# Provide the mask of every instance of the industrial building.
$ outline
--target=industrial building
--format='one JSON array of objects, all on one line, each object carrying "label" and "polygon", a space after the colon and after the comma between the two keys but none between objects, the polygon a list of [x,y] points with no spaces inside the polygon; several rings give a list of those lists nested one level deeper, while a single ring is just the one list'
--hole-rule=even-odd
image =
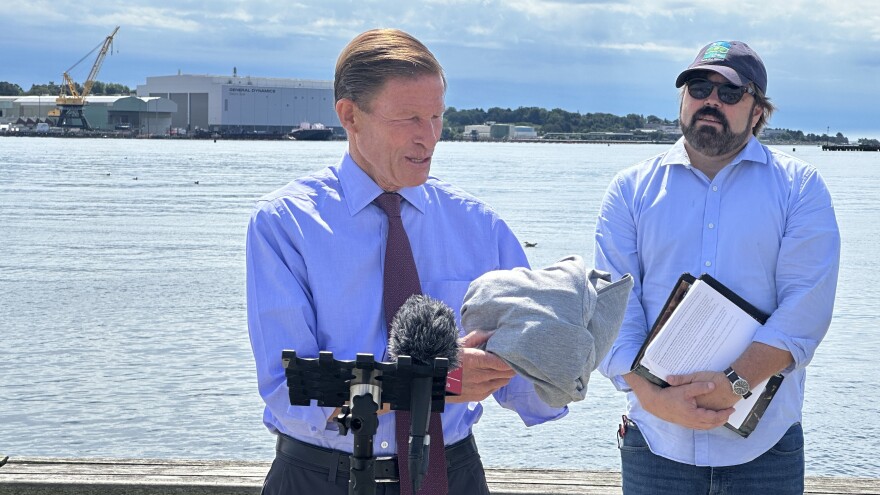
[{"label": "industrial building", "polygon": [[[146,84],[137,86],[137,96],[86,96],[82,111],[93,130],[130,130],[141,135],[187,134],[198,131],[203,131],[225,135],[283,135],[305,123],[333,128],[335,135],[346,135],[336,115],[332,81],[247,77],[234,76],[184,75],[147,77]],[[53,117],[57,117],[56,95],[0,97],[0,123],[28,128],[39,122],[49,122],[54,124]]]},{"label": "industrial building", "polygon": [[[169,134],[171,127],[172,117],[178,110],[178,106],[172,101],[165,98],[155,97],[115,96],[86,96],[83,113],[93,129],[106,130],[132,130],[144,135]],[[56,95],[45,95],[41,96],[0,96],[0,124],[10,127],[27,128],[41,122],[54,122],[57,117]]]},{"label": "industrial building", "polygon": [[234,69],[232,76],[192,75],[182,74],[170,76],[146,77],[146,84],[137,86],[137,95],[143,97],[162,97],[177,103],[177,111],[172,114],[170,127],[185,129],[189,131],[203,130],[225,134],[286,134],[303,123],[318,124],[333,128],[337,134],[344,134],[336,114],[332,81],[327,81],[239,76]]},{"label": "industrial building", "polygon": [[475,141],[482,140],[511,140],[538,139],[538,134],[534,127],[528,126],[508,124],[498,124],[493,122],[489,122],[481,125],[466,125],[464,131],[464,137]]}]

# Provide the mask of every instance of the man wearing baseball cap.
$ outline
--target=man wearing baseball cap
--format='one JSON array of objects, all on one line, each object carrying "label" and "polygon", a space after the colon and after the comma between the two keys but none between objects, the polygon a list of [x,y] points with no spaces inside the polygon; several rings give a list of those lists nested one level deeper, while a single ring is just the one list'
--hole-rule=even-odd
[{"label": "man wearing baseball cap", "polygon": [[[635,282],[620,335],[599,369],[628,399],[628,412],[619,433],[624,494],[802,494],[804,467],[802,415],[806,369],[830,324],[838,274],[840,238],[829,191],[815,167],[763,145],[756,138],[774,109],[767,96],[767,73],[761,58],[742,41],[717,41],[706,45],[675,81],[681,90],[679,119],[683,135],[668,151],[620,172],[609,185],[600,210],[596,229],[595,266],[618,277],[630,272]],[[710,275],[769,316],[745,351],[722,368],[667,378],[665,389],[632,372],[633,361],[681,274]],[[785,378],[752,432],[745,437],[723,426],[753,387],[777,373]]]}]

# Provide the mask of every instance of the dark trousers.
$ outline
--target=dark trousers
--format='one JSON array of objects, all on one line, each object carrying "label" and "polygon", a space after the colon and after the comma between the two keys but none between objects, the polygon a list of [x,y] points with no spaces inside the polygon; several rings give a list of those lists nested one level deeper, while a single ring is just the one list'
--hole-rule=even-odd
[{"label": "dark trousers", "polygon": [[[279,437],[279,443],[274,460],[264,482],[262,495],[348,495],[349,473],[347,466],[348,454],[305,444],[289,437]],[[489,495],[483,467],[473,436],[446,448],[448,484],[448,493],[456,495]],[[398,482],[376,482],[376,495],[399,495],[400,491]]]}]

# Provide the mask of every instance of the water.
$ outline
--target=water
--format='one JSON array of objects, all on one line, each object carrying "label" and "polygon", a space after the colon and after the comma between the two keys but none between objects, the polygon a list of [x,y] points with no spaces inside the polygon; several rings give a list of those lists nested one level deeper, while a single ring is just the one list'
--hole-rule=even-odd
[{"label": "water", "polygon": [[[260,423],[262,404],[256,390],[253,361],[246,330],[244,279],[244,235],[254,199],[300,175],[338,161],[347,143],[189,141],[1,138],[0,149],[0,454],[16,456],[225,459],[271,460],[274,441]],[[800,145],[794,153],[818,166],[834,195],[843,238],[842,269],[833,326],[810,366],[804,416],[809,475],[879,477],[880,396],[875,361],[880,346],[876,247],[880,181],[880,153],[834,153]],[[664,150],[666,146],[440,143],[433,172],[486,200],[504,216],[520,239],[538,243],[527,251],[532,265],[541,268],[572,252],[591,260],[594,219],[604,189],[616,170]],[[485,414],[475,430],[487,466],[618,470],[615,431],[625,400],[596,372],[592,377],[587,400],[572,405],[567,419],[526,429],[516,415],[487,400]]]}]

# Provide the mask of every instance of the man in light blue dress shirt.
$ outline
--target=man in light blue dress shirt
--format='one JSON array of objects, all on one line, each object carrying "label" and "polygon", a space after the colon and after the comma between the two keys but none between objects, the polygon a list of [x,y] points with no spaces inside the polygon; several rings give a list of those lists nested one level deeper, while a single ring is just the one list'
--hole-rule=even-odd
[{"label": "man in light blue dress shirt", "polygon": [[[721,41],[708,44],[678,77],[676,87],[681,87],[680,118],[683,136],[670,150],[618,173],[606,191],[596,227],[596,267],[620,275],[631,272],[636,280],[620,335],[599,370],[628,398],[628,419],[621,429],[620,447],[624,494],[790,494],[803,493],[804,461],[801,419],[806,369],[830,324],[838,274],[840,238],[830,194],[815,167],[760,144],[756,137],[774,109],[766,96],[767,76],[763,62],[747,44],[737,41]],[[661,388],[630,371],[634,360],[677,279],[684,273],[709,274],[771,317],[757,332],[751,345],[724,372],[710,371],[669,378],[670,387]],[[759,383],[778,372],[786,377],[754,431],[745,439],[723,426],[747,389],[739,386]]]},{"label": "man in light blue dress shirt", "polygon": [[[294,349],[300,357],[317,357],[319,351],[332,351],[337,359],[354,359],[357,353],[372,353],[377,360],[387,361],[387,327],[382,303],[384,258],[389,218],[373,201],[385,191],[401,194],[401,217],[413,251],[423,293],[452,306],[460,327],[459,309],[470,282],[488,271],[527,266],[527,258],[514,234],[492,209],[469,194],[429,175],[433,150],[441,135],[446,83],[441,66],[425,46],[404,32],[389,29],[368,31],[352,40],[339,57],[335,75],[336,110],[348,135],[349,148],[339,163],[296,180],[259,200],[250,222],[247,238],[248,327],[256,363],[259,391],[266,404],[262,422],[278,436],[277,453],[262,493],[348,494],[348,456],[352,451],[352,435],[339,436],[333,408],[291,406],[281,360],[282,349]],[[450,494],[488,494],[488,489],[470,429],[483,414],[479,401],[492,394],[503,407],[516,410],[525,424],[530,426],[565,416],[566,408],[552,408],[540,401],[533,386],[495,356],[473,347],[462,353],[463,394],[449,398],[442,417]],[[395,414],[383,409],[374,441],[375,456],[396,456]],[[394,494],[409,490],[394,482],[377,482],[377,493]]]}]

